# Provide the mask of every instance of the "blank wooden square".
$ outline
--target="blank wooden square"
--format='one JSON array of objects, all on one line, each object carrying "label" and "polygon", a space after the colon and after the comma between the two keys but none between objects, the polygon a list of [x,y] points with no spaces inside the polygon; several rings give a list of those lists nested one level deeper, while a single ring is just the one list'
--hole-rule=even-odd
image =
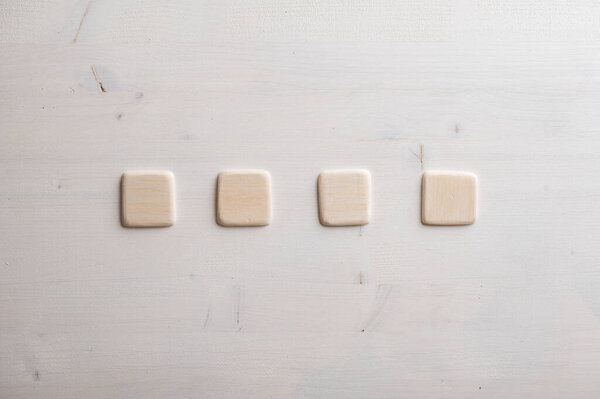
[{"label": "blank wooden square", "polygon": [[127,172],[122,175],[121,188],[121,202],[122,224],[127,227],[165,227],[173,225],[175,220],[174,178],[172,173],[167,171],[155,171],[149,172],[141,171],[139,172]]},{"label": "blank wooden square", "polygon": [[464,225],[473,224],[476,219],[477,197],[477,178],[473,173],[464,172],[432,171],[423,173],[422,182],[422,223],[429,225]]},{"label": "blank wooden square", "polygon": [[368,224],[370,220],[371,184],[371,177],[369,172],[365,170],[331,170],[324,171],[319,175],[318,182],[319,215],[321,223],[326,226],[342,226],[363,225]]},{"label": "blank wooden square", "polygon": [[271,207],[271,182],[270,175],[267,171],[253,170],[222,171],[218,177],[217,202],[217,221],[220,225],[229,227],[238,226],[264,226],[270,224],[272,212]]}]

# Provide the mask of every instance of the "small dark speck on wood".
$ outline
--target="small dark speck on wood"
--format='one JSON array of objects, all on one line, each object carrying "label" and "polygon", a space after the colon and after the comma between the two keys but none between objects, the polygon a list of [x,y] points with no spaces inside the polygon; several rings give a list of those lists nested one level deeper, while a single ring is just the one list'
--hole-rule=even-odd
[{"label": "small dark speck on wood", "polygon": [[38,370],[35,370],[35,371],[33,375],[33,380],[35,381],[39,381],[40,379],[40,375]]},{"label": "small dark speck on wood", "polygon": [[363,332],[367,331],[374,322],[379,316],[382,310],[385,306],[392,290],[392,285],[379,285],[376,293],[376,297],[374,302],[360,331]]},{"label": "small dark speck on wood", "polygon": [[105,93],[106,91],[102,83],[99,78],[94,66],[92,65],[90,65],[94,78],[100,89],[101,93]]}]

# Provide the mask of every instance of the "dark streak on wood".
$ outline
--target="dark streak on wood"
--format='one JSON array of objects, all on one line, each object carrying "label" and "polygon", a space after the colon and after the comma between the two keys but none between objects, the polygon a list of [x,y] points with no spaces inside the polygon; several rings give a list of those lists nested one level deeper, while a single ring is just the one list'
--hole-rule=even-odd
[{"label": "dark streak on wood", "polygon": [[203,329],[206,329],[206,327],[210,317],[211,308],[211,304],[209,302],[209,305],[207,311],[206,317],[204,322]]},{"label": "dark streak on wood", "polygon": [[99,78],[94,66],[92,65],[90,66],[94,77],[100,89],[101,93],[105,93],[106,91],[102,83]]},{"label": "dark streak on wood", "polygon": [[242,287],[238,286],[237,289],[237,299],[236,320],[236,324],[238,328],[236,332],[240,332],[242,330],[243,326],[241,323],[241,315],[240,317],[241,311],[241,303],[242,291]]},{"label": "dark streak on wood", "polygon": [[91,0],[88,3],[88,4],[85,9],[79,24],[78,28],[74,37],[72,41],[73,44],[75,44],[79,35],[81,29],[85,19],[87,15],[91,4]]},{"label": "dark streak on wood", "polygon": [[365,332],[372,324],[378,317],[382,310],[385,306],[387,302],[391,292],[393,286],[387,285],[379,285],[377,289],[376,297],[372,309],[369,313],[363,326],[360,331]]}]

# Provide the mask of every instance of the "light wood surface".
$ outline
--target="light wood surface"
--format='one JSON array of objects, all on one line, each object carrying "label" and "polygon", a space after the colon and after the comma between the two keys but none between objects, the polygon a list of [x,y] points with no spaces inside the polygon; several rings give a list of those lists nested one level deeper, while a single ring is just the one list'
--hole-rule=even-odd
[{"label": "light wood surface", "polygon": [[438,171],[427,171],[423,174],[422,181],[422,203],[421,207],[422,215],[422,223],[429,225],[465,225],[472,224],[476,221],[477,199],[477,178],[474,174],[466,172]]},{"label": "light wood surface", "polygon": [[361,226],[369,223],[371,211],[371,176],[369,172],[365,170],[329,170],[321,172],[318,179],[319,213],[321,223],[326,226]]},{"label": "light wood surface", "polygon": [[134,172],[127,172],[122,175],[121,184],[121,210],[122,224],[126,227],[166,227],[171,226],[175,222],[176,202],[174,191],[174,175],[170,172],[161,171],[153,172],[138,171]]},{"label": "light wood surface", "polygon": [[249,170],[239,170],[221,172],[218,177],[217,202],[217,220],[220,225],[230,227],[238,226],[242,227],[247,226],[265,226],[269,224],[272,216],[271,185],[270,175],[267,171]]},{"label": "light wood surface", "polygon": [[[600,195],[600,3],[590,0],[549,1],[531,0],[308,1],[284,0],[245,1],[3,0],[0,15],[0,395],[1,399],[191,398],[469,398],[597,399],[600,388],[599,202]],[[166,229],[126,229],[118,222],[120,175],[127,170],[171,170],[176,177],[178,223]],[[215,223],[216,177],[221,170],[255,168],[272,172],[274,218],[267,228],[223,228]],[[465,228],[426,226],[420,222],[421,176],[424,170],[466,170],[478,175],[479,221]],[[362,227],[327,228],[319,224],[316,179],[321,170],[361,167],[372,172],[372,222]]]}]

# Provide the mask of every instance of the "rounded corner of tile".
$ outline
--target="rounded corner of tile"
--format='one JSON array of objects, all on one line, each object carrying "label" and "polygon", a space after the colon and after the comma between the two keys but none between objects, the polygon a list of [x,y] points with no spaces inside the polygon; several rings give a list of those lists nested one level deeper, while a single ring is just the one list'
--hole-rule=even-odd
[{"label": "rounded corner of tile", "polygon": [[218,215],[215,219],[215,221],[218,226],[225,227],[230,227],[230,224],[229,224],[224,220],[220,217]]},{"label": "rounded corner of tile", "polygon": [[329,220],[325,217],[321,216],[320,218],[319,216],[319,221],[321,225],[327,227],[332,227],[336,225],[334,224],[332,224],[331,221],[327,221]]}]

